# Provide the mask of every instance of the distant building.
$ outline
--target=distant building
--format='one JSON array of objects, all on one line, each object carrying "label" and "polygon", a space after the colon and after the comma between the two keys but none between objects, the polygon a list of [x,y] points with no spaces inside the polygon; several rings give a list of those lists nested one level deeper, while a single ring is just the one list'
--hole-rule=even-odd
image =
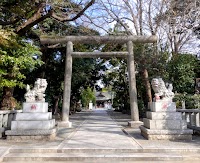
[{"label": "distant building", "polygon": [[110,104],[111,105],[112,104],[113,96],[113,92],[96,92],[96,107],[104,107],[108,105],[106,104]]}]

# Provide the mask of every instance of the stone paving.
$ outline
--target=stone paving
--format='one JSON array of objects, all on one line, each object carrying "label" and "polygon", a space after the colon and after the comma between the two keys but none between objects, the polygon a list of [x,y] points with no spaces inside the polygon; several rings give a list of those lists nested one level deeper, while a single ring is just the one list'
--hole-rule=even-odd
[{"label": "stone paving", "polygon": [[199,150],[200,148],[200,135],[193,135],[192,141],[182,140],[146,140],[141,134],[139,129],[133,129],[127,126],[127,121],[131,120],[130,119],[130,115],[124,114],[123,114],[119,112],[108,111],[109,116],[119,125],[121,125],[123,129],[143,148],[148,148],[169,149],[195,149]]},{"label": "stone paving", "polygon": [[99,149],[112,148],[117,149],[122,147],[127,149],[136,148],[140,148],[140,146],[132,139],[126,136],[126,135],[121,129],[121,127],[116,124],[107,114],[105,110],[96,110],[96,111],[91,113],[91,114],[83,123],[70,140],[65,140],[67,141],[62,142],[61,147],[64,148],[69,148],[71,149],[76,148]]},{"label": "stone paving", "polygon": [[70,116],[70,120],[74,126],[71,128],[59,128],[57,136],[54,141],[27,141],[19,142],[11,141],[0,139],[0,162],[2,161],[2,157],[7,154],[9,149],[21,149],[21,150],[29,148],[34,150],[35,149],[45,149],[46,151],[49,149],[61,150],[65,150],[82,149],[90,151],[94,151],[98,149],[124,149],[122,150],[130,149],[134,150],[141,149],[159,149],[164,151],[167,150],[174,151],[172,150],[184,149],[186,153],[189,151],[195,151],[200,152],[200,135],[194,135],[192,141],[176,141],[158,140],[160,141],[152,140],[147,140],[141,136],[139,129],[133,129],[127,126],[128,122],[132,119],[130,119],[130,115],[124,114],[118,112],[114,112],[111,110],[98,109],[90,111],[84,111],[74,114]]}]

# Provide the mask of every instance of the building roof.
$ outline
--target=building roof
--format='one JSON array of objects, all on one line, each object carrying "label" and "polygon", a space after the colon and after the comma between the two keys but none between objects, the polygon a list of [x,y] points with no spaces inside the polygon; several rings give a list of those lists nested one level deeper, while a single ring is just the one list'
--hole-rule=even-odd
[{"label": "building roof", "polygon": [[96,92],[96,101],[107,101],[112,99],[112,96],[110,92]]}]

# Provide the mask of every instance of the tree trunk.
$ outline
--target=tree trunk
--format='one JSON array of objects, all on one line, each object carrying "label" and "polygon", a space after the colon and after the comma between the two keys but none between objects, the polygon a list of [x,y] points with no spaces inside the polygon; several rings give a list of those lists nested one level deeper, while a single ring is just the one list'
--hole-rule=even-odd
[{"label": "tree trunk", "polygon": [[48,58],[47,53],[48,55],[48,50],[46,49],[44,49],[40,52],[42,52],[41,60],[45,63],[42,65],[40,73],[38,74],[40,78],[45,78],[46,76],[46,67],[48,63]]},{"label": "tree trunk", "polygon": [[147,102],[152,102],[152,100],[151,87],[148,76],[148,72],[146,68],[145,67],[142,73],[143,77],[143,79],[146,91]]},{"label": "tree trunk", "polygon": [[14,88],[4,87],[3,90],[3,97],[1,103],[1,110],[7,110],[14,109],[16,106],[16,101],[14,97],[13,98],[13,94]]},{"label": "tree trunk", "polygon": [[179,50],[179,44],[176,42],[174,42],[174,55],[177,55]]},{"label": "tree trunk", "polygon": [[58,106],[60,98],[60,96],[55,96],[54,99],[55,99],[54,104],[53,114],[55,115],[58,114]]}]

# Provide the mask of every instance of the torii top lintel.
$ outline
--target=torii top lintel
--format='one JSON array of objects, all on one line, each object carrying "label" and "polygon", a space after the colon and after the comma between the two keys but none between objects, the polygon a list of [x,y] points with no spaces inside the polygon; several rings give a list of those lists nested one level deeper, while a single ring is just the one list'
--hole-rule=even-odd
[{"label": "torii top lintel", "polygon": [[131,41],[134,43],[156,43],[157,41],[157,36],[154,35],[150,36],[142,36],[132,35],[130,36],[69,36],[57,37],[45,36],[41,36],[40,40],[41,44],[53,44],[62,43],[66,43],[70,41],[74,43],[97,43],[95,44],[102,43],[128,43],[126,42]]}]

